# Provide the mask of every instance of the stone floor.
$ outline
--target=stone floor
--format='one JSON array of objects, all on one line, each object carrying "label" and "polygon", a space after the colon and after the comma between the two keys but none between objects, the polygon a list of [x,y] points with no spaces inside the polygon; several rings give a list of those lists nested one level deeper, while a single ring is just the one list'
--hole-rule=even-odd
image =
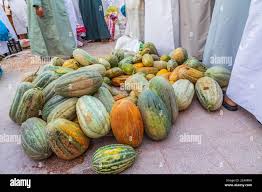
[{"label": "stone floor", "polygon": [[[229,112],[223,108],[219,111],[212,113],[206,112],[195,99],[190,108],[186,111],[181,113],[168,138],[161,142],[154,142],[145,137],[142,146],[137,149],[138,157],[133,167],[126,171],[125,174],[203,174],[209,173],[216,174],[227,174],[231,173],[242,174],[262,173],[262,127],[251,114],[242,109],[237,112]],[[19,143],[9,142],[3,142],[3,139],[0,140],[0,173],[37,173],[88,174],[93,173],[90,164],[91,158],[96,149],[107,144],[117,143],[113,137],[109,136],[98,140],[93,140],[90,147],[86,153],[78,159],[68,162],[59,159],[54,155],[49,159],[44,161],[38,162],[30,160],[24,153]],[[20,127],[13,123],[8,116],[8,111],[17,86],[26,71],[32,71],[33,67],[19,72],[18,67],[11,67],[14,68],[4,75],[0,82],[0,99],[1,103],[0,112],[0,137],[20,134]],[[84,48],[94,55],[102,55],[110,53],[114,43],[103,44],[89,44]],[[9,59],[9,64],[15,59],[22,62],[27,60],[22,55]],[[27,51],[26,58],[31,57]],[[5,70],[6,63],[2,65]]]}]

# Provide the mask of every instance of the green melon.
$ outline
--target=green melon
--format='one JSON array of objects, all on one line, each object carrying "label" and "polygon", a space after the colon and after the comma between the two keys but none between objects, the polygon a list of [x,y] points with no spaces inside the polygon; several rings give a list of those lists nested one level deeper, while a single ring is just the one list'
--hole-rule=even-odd
[{"label": "green melon", "polygon": [[39,117],[41,113],[41,111],[44,105],[44,97],[42,91],[38,88],[32,88],[25,92],[18,105],[16,115],[15,122],[19,124],[21,124],[31,117]]},{"label": "green melon", "polygon": [[175,93],[172,86],[164,77],[158,76],[150,80],[149,84],[149,88],[153,91],[162,99],[165,104],[172,119],[172,123],[174,124],[178,116],[178,107],[176,101]]},{"label": "green melon", "polygon": [[92,65],[80,68],[79,70],[85,70],[90,72],[94,71],[99,73],[101,76],[105,76],[106,71],[106,67],[105,69],[104,65],[100,64],[94,64]]},{"label": "green melon", "polygon": [[48,123],[56,119],[61,118],[69,120],[74,120],[76,117],[76,104],[78,100],[78,98],[71,98],[62,102],[56,106],[55,107],[49,114],[47,118],[47,121]]},{"label": "green melon", "polygon": [[210,77],[218,82],[218,83],[222,88],[228,86],[231,75],[231,71],[230,71],[227,69],[223,67],[219,66],[215,66],[210,68],[206,71],[205,76],[206,76]]},{"label": "green melon", "polygon": [[44,88],[50,83],[55,80],[59,78],[59,75],[57,74],[53,71],[47,71],[45,72],[44,72],[36,77],[36,79],[32,82],[35,87]]},{"label": "green melon", "polygon": [[52,152],[52,151],[48,142],[46,127],[46,122],[41,119],[33,117],[34,118],[31,118],[26,121],[21,125],[22,131],[21,135],[22,143],[21,142],[24,151],[31,159],[36,160],[41,160],[46,159],[51,156]]},{"label": "green melon", "polygon": [[55,93],[62,96],[67,97],[79,97],[85,95],[91,95],[95,93],[101,86],[103,82],[103,79],[101,75],[97,72],[93,71],[81,70],[77,70],[77,71],[70,73],[66,74],[59,78],[55,86]]},{"label": "green melon", "polygon": [[104,58],[110,63],[112,69],[114,67],[118,67],[118,65],[119,61],[117,56],[113,55],[109,55]]},{"label": "green melon", "polygon": [[76,107],[78,120],[82,130],[89,138],[99,138],[105,136],[109,133],[110,129],[110,117],[105,107],[100,100],[94,97],[90,96],[82,96],[78,101]]},{"label": "green melon", "polygon": [[75,60],[79,63],[84,66],[87,66],[93,64],[98,63],[97,59],[85,51],[81,49],[75,49],[73,52],[73,56]]},{"label": "green melon", "polygon": [[171,129],[172,124],[168,109],[167,108],[165,104],[159,96],[153,91],[149,89],[143,91],[140,95],[138,99],[138,106],[141,112],[145,128],[145,131],[148,136],[152,139],[157,141],[165,139],[168,135]]},{"label": "green melon", "polygon": [[197,59],[193,57],[193,58],[186,59],[188,60],[183,64],[186,64],[188,67],[193,68],[199,71],[204,72],[207,70],[207,67],[201,62]]},{"label": "green melon", "polygon": [[94,154],[92,160],[92,166],[95,172],[99,174],[116,174],[120,173],[124,171],[133,165],[135,161],[137,155],[135,151],[132,147],[126,145],[118,144],[112,144],[114,145],[110,145],[99,148]]},{"label": "green melon", "polygon": [[108,113],[111,113],[112,108],[115,102],[113,97],[109,90],[108,89],[104,87],[100,87],[98,91],[98,92],[93,96],[97,98],[102,102],[106,109]]},{"label": "green melon", "polygon": [[51,112],[54,109],[60,104],[67,100],[68,98],[63,97],[58,95],[56,95],[54,96],[47,101],[44,106],[42,112],[42,117],[46,122],[48,117],[48,116]]},{"label": "green melon", "polygon": [[146,42],[143,47],[143,50],[148,49],[150,50],[150,54],[153,54],[158,55],[158,52],[155,45],[151,42]]},{"label": "green melon", "polygon": [[9,116],[15,123],[16,121],[16,115],[18,107],[23,96],[26,91],[28,91],[28,90],[33,88],[35,86],[31,83],[27,82],[21,82],[23,83],[19,84],[18,89],[17,87],[16,93],[13,99],[9,112]]},{"label": "green melon", "polygon": [[176,102],[178,106],[180,112],[181,111],[185,110],[191,105],[194,95],[195,91],[194,88],[194,84],[190,82],[191,81],[184,79],[183,79],[176,81],[173,85],[173,86],[176,98]]},{"label": "green melon", "polygon": [[196,82],[195,88],[198,99],[203,107],[209,111],[215,111],[221,108],[223,100],[223,94],[222,90],[219,85],[216,81],[209,77],[204,77],[200,79]]},{"label": "green melon", "polygon": [[171,72],[177,67],[178,67],[178,63],[174,60],[172,59],[168,61],[167,65],[167,69],[170,73]]}]

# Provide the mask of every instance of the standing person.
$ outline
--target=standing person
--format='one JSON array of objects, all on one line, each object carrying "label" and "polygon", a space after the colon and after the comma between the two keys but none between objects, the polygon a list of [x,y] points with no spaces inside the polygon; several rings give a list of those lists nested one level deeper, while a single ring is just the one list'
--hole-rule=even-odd
[{"label": "standing person", "polygon": [[203,54],[206,41],[211,21],[214,3],[216,1],[212,0],[179,0],[180,8],[180,30],[181,46],[187,49],[189,56],[194,57],[200,60],[204,59],[203,58]]},{"label": "standing person", "polygon": [[79,0],[71,0],[73,4],[74,9],[76,14],[77,22],[79,25],[84,25],[83,22],[83,21],[79,7]]},{"label": "standing person", "polygon": [[28,13],[29,35],[30,40],[32,53],[37,55],[44,56],[55,56],[66,57],[71,56],[73,51],[76,47],[75,39],[69,19],[67,13],[64,1],[44,0],[28,0]]},{"label": "standing person", "polygon": [[[16,33],[15,32],[10,22],[9,21],[9,20],[5,13],[3,8],[2,7],[1,5],[0,8],[0,19],[5,26],[8,30],[10,34],[8,35],[15,39],[17,39]],[[1,41],[0,42],[0,55],[4,55],[8,53],[9,52],[7,44],[7,40],[6,39]]]},{"label": "standing person", "polygon": [[151,42],[155,44],[160,54],[169,54],[173,50],[180,45],[179,36],[179,4],[178,0],[165,0],[165,2],[157,0],[145,0],[145,42]]},{"label": "standing person", "polygon": [[77,19],[74,7],[72,0],[64,0],[67,13],[67,15],[68,15],[72,30],[74,35],[75,41],[77,44]]},{"label": "standing person", "polygon": [[262,102],[259,101],[262,97],[262,88],[261,84],[262,80],[262,64],[261,66],[262,55],[260,50],[260,46],[262,43],[262,6],[262,2],[258,1],[252,0],[250,8],[249,15],[247,22],[240,45],[239,49],[237,53],[235,63],[232,72],[231,78],[227,92],[227,95],[238,104],[250,112],[256,117],[258,121],[262,122]]},{"label": "standing person", "polygon": [[17,35],[19,35],[21,39],[25,38],[25,34],[27,34],[27,26],[28,28],[27,19],[27,6],[25,0],[8,0],[8,3],[10,7],[11,8],[13,21],[14,27],[16,31]]},{"label": "standing person", "polygon": [[[250,0],[216,0],[209,32],[205,48],[203,61],[208,67],[217,66],[215,65],[222,66],[232,71],[232,69],[239,46],[243,33],[248,16],[250,4]],[[224,100],[223,106],[227,109],[233,111],[237,110],[237,105],[225,95]]]},{"label": "standing person", "polygon": [[107,26],[105,21],[103,7],[101,0],[79,0],[79,6],[80,10],[83,20],[85,26],[87,30],[87,33],[86,40],[93,41],[109,40],[110,38],[110,34]]},{"label": "standing person", "polygon": [[106,22],[108,27],[109,33],[110,31],[111,40],[114,41],[115,39],[115,34],[116,24],[118,20],[118,8],[115,6],[109,6],[106,11]]},{"label": "standing person", "polygon": [[[222,65],[230,70],[232,69],[236,54],[238,50],[241,39],[246,22],[248,15],[250,3],[250,0],[216,0],[211,23],[207,40],[206,46],[205,46],[203,62],[210,67],[216,65]],[[219,63],[213,62],[221,60],[215,58],[228,58],[228,63]]]},{"label": "standing person", "polygon": [[144,41],[144,36],[145,18],[145,4],[144,0],[125,0],[125,8],[127,20],[127,22],[125,34],[130,37],[134,39],[138,39],[140,41]]}]

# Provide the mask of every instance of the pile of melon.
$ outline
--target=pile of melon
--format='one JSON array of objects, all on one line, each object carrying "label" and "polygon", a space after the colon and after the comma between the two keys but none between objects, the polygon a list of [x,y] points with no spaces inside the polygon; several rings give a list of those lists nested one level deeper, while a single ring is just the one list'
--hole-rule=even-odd
[{"label": "pile of melon", "polygon": [[168,55],[159,56],[156,47],[151,43],[145,43],[143,49],[136,53],[132,53],[121,50],[114,50],[111,55],[99,58],[95,58],[83,50],[77,48],[73,53],[72,59],[64,61],[60,58],[53,58],[51,62],[43,66],[35,73],[25,78],[18,87],[10,109],[10,118],[22,127],[22,146],[26,155],[35,160],[43,160],[50,157],[53,153],[58,157],[65,160],[72,160],[84,154],[89,148],[90,140],[107,136],[111,131],[116,140],[117,144],[101,147],[93,155],[91,164],[95,172],[105,174],[120,173],[133,165],[137,155],[134,149],[140,146],[145,133],[153,141],[160,141],[167,138],[178,117],[179,112],[189,108],[195,94],[203,107],[210,112],[221,108],[223,96],[221,88],[227,86],[230,76],[230,71],[221,67],[213,67],[209,69],[202,63],[194,58],[188,58],[187,51],[182,48],[178,48]]}]

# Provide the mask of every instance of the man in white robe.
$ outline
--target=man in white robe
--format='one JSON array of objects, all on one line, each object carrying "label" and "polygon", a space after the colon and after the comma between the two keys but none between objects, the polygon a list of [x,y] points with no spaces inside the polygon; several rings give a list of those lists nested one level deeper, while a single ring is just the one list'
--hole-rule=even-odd
[{"label": "man in white robe", "polygon": [[262,1],[258,0],[252,0],[249,12],[249,16],[247,22],[234,65],[229,86],[227,92],[228,97],[230,98],[239,105],[251,113],[256,117],[258,121],[262,122],[262,101],[261,103],[262,93],[262,55],[260,50],[260,46],[262,43]]},{"label": "man in white robe", "polygon": [[159,0],[145,0],[145,42],[151,42],[155,44],[158,50],[161,55],[165,54],[169,54],[171,51],[180,46],[179,33],[179,4],[178,0],[165,0],[164,2]]}]

